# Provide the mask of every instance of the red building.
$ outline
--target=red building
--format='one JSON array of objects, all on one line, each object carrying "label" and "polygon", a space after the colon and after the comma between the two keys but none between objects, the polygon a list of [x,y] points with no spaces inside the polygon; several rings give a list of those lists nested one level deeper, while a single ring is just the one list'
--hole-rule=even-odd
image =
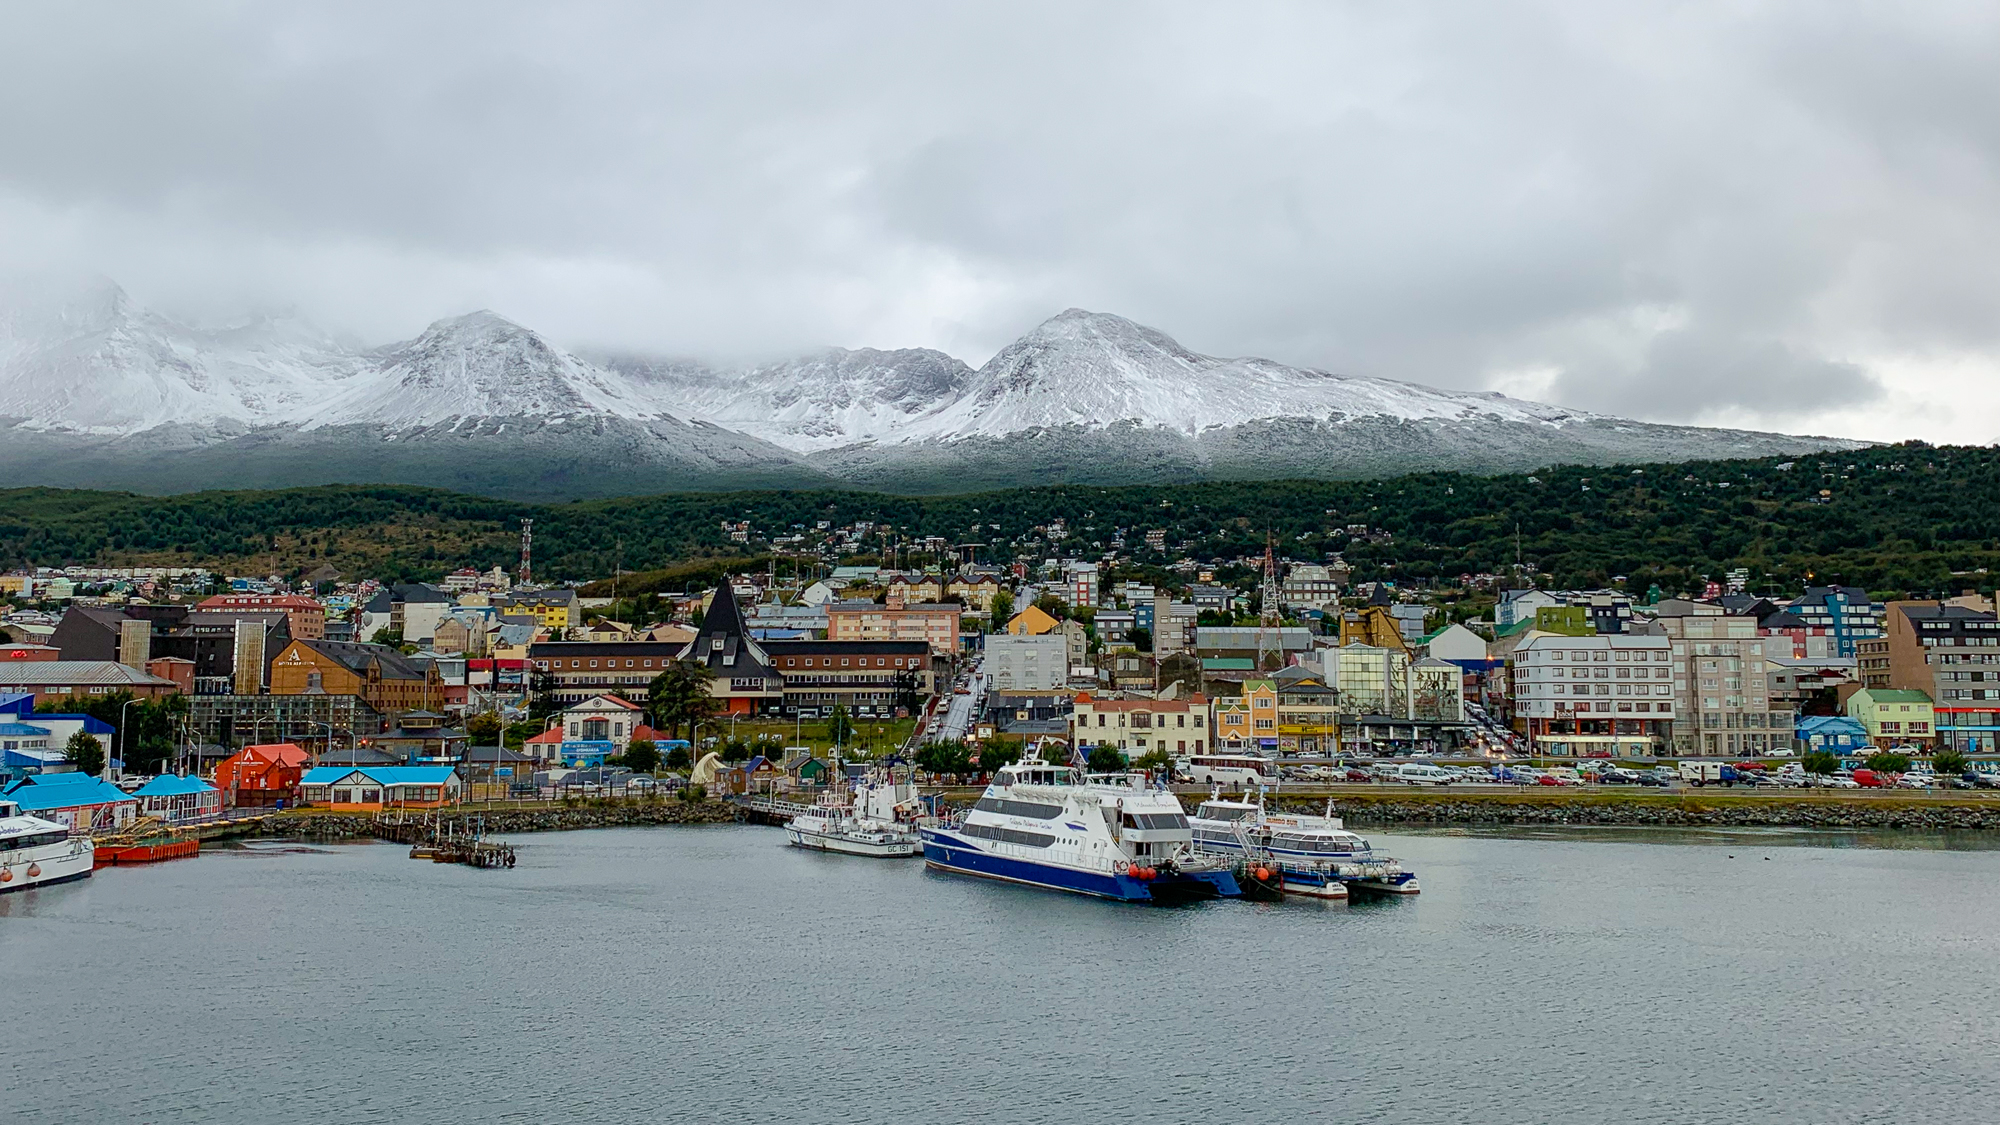
[{"label": "red building", "polygon": [[238,807],[271,807],[281,800],[295,801],[303,774],[310,760],[308,752],[293,743],[249,745],[218,765],[214,781],[216,788],[222,791],[226,805]]}]

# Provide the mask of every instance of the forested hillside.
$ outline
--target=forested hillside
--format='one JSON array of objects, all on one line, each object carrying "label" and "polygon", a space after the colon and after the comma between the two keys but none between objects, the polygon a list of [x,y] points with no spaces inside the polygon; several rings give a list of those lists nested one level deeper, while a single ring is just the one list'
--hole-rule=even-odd
[{"label": "forested hillside", "polygon": [[[183,562],[239,572],[295,572],[326,560],[350,576],[431,577],[459,566],[514,565],[520,517],[534,517],[536,574],[549,579],[586,579],[630,571],[769,553],[763,540],[867,519],[901,534],[989,544],[981,559],[1102,553],[1120,530],[1139,561],[1261,554],[1268,530],[1288,557],[1314,561],[1339,551],[1361,579],[1446,580],[1465,572],[1501,572],[1519,559],[1565,585],[1599,585],[1621,575],[1638,591],[1655,582],[1672,592],[1740,565],[1751,570],[1754,588],[1836,579],[1891,594],[1991,585],[1986,572],[2000,563],[2000,454],[1989,448],[1915,445],[1881,447],[1829,457],[1550,470],[1532,475],[1423,474],[1370,482],[1213,483],[1110,488],[1070,486],[933,497],[811,491],[665,495],[551,505],[531,505],[404,487],[329,487],[262,492],[211,492],[168,497],[38,489],[1,492],[0,559],[6,566]],[[727,543],[723,521],[749,521],[752,543]],[[1165,530],[1167,555],[1146,552],[1144,531]],[[1069,539],[1051,544],[1034,530],[1061,520]]]}]

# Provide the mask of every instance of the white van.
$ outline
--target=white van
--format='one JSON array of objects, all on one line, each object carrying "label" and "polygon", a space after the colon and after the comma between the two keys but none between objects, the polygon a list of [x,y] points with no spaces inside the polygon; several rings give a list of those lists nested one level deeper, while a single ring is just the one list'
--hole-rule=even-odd
[{"label": "white van", "polygon": [[1451,783],[1456,778],[1451,772],[1435,765],[1416,763],[1399,763],[1385,773],[1384,780],[1401,782],[1416,785],[1425,784],[1442,785]]}]

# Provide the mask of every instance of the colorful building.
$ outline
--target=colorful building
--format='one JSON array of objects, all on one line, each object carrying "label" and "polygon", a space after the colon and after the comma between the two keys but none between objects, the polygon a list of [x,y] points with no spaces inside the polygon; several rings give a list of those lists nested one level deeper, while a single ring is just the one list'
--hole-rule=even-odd
[{"label": "colorful building", "polygon": [[23,813],[60,823],[77,832],[121,828],[131,823],[137,816],[138,800],[95,776],[73,772],[30,774],[5,791],[6,798],[17,804]]},{"label": "colorful building", "polygon": [[150,780],[131,794],[139,801],[141,812],[171,823],[201,819],[221,813],[223,806],[223,796],[221,790],[197,777],[162,775]]},{"label": "colorful building", "polygon": [[303,748],[291,743],[248,745],[219,764],[214,775],[214,783],[226,805],[233,807],[271,807],[283,802],[296,799],[303,774],[311,757]]},{"label": "colorful building", "polygon": [[1878,746],[1930,745],[1936,734],[1932,699],[1923,691],[1886,688],[1863,688],[1849,697],[1845,706],[1848,717],[1858,721],[1865,729],[1871,742]]},{"label": "colorful building", "polygon": [[302,797],[308,803],[327,806],[334,811],[374,811],[389,807],[418,808],[438,808],[456,801],[463,786],[459,774],[454,766],[418,766],[362,767],[326,766],[307,771],[302,780]]},{"label": "colorful building", "polygon": [[1129,699],[1123,700],[1100,700],[1085,692],[1076,697],[1070,723],[1071,744],[1084,752],[1095,746],[1110,746],[1134,758],[1157,750],[1176,755],[1206,752],[1212,745],[1208,728],[1209,700],[1199,692],[1184,700]]}]

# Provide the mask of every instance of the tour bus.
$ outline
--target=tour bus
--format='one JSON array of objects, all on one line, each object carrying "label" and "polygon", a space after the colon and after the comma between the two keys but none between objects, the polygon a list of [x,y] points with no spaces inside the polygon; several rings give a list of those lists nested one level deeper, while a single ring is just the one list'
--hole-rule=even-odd
[{"label": "tour bus", "polygon": [[1208,754],[1189,757],[1181,772],[1194,784],[1239,785],[1245,787],[1274,784],[1278,776],[1277,763],[1271,759],[1249,754]]}]

